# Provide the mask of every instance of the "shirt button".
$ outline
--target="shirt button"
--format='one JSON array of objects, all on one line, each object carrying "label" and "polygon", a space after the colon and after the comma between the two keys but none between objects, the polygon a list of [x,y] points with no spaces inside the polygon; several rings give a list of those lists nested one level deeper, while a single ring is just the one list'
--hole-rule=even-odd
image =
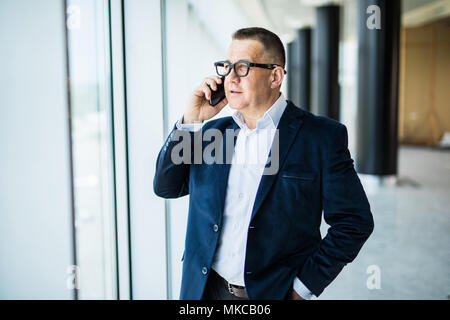
[{"label": "shirt button", "polygon": [[208,269],[205,267],[203,267],[202,270],[202,274],[206,275],[208,273]]},{"label": "shirt button", "polygon": [[241,199],[244,197],[244,193],[240,193],[239,196],[240,200]]},{"label": "shirt button", "polygon": [[214,224],[213,228],[214,232],[218,232],[219,228],[217,224]]}]

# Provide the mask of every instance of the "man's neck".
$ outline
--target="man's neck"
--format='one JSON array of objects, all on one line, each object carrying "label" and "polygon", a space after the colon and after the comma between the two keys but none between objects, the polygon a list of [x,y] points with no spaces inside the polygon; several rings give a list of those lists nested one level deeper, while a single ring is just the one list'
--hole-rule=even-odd
[{"label": "man's neck", "polygon": [[258,120],[262,118],[267,110],[277,101],[281,94],[280,92],[275,92],[268,100],[267,98],[267,102],[265,105],[255,106],[252,108],[245,108],[247,109],[240,111],[243,116],[245,123],[248,128],[252,130],[256,128],[257,122]]}]

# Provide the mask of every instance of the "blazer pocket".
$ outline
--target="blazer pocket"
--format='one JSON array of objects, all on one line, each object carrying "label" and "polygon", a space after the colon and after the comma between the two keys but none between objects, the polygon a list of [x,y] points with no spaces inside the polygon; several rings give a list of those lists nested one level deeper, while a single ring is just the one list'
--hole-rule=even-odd
[{"label": "blazer pocket", "polygon": [[302,173],[294,172],[285,171],[281,172],[281,178],[288,180],[298,181],[311,182],[315,180],[316,176],[316,174],[312,173]]}]

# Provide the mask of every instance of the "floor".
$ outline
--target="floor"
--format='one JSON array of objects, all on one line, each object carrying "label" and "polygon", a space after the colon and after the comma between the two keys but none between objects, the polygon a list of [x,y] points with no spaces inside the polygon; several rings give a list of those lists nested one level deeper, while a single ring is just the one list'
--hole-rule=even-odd
[{"label": "floor", "polygon": [[[363,247],[355,260],[346,266],[338,276],[325,290],[317,299],[450,299],[450,150],[443,150],[406,146],[402,146],[399,151],[398,177],[390,180],[386,178],[383,182],[371,176],[360,176],[370,202],[375,224],[374,231]],[[323,221],[321,229],[324,236],[328,227]]]}]

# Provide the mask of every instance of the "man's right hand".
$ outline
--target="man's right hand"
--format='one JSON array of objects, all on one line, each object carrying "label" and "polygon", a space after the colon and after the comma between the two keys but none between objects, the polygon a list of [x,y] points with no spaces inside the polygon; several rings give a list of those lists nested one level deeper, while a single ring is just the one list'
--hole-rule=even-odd
[{"label": "man's right hand", "polygon": [[187,105],[185,112],[183,116],[183,123],[196,123],[205,121],[210,119],[222,110],[224,106],[228,103],[226,97],[219,103],[215,106],[211,106],[209,102],[212,93],[211,89],[215,91],[217,88],[217,84],[221,84],[222,80],[219,76],[212,76],[204,79],[200,86],[195,89],[190,98]]}]

